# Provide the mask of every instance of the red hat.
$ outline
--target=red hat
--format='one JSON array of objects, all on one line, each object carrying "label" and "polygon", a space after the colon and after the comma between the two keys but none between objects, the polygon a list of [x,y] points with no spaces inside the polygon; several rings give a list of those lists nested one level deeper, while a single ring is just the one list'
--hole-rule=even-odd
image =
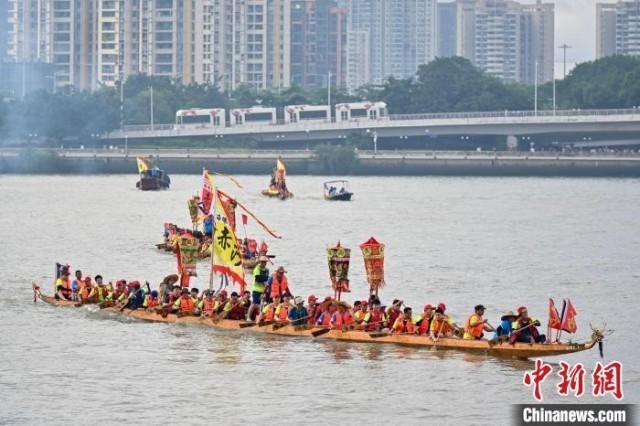
[{"label": "red hat", "polygon": [[133,287],[140,287],[140,282],[136,280],[129,283],[129,285]]},{"label": "red hat", "polygon": [[124,280],[120,280],[116,281],[116,286],[123,286],[125,284]]},{"label": "red hat", "polygon": [[362,303],[362,305],[368,305],[368,301],[364,300],[360,303]]},{"label": "red hat", "polygon": [[446,305],[443,303],[439,303],[437,307],[443,311],[443,313],[446,309]]},{"label": "red hat", "polygon": [[333,300],[334,299],[330,296],[326,296],[323,302],[329,302]]},{"label": "red hat", "polygon": [[424,306],[424,310],[430,309],[433,310],[433,306],[430,304],[428,304]]},{"label": "red hat", "polygon": [[308,302],[315,301],[317,301],[318,300],[316,296],[314,295],[310,295],[308,298]]},{"label": "red hat", "polygon": [[517,308],[517,310],[518,314],[522,314],[522,312],[527,311],[527,308],[525,306],[521,306]]},{"label": "red hat", "polygon": [[226,290],[223,290],[217,295],[226,297],[227,295],[227,294]]}]

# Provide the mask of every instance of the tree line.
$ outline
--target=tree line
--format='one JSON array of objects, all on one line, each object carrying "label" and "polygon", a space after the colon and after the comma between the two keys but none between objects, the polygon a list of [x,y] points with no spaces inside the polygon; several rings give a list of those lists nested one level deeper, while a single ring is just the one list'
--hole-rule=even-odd
[{"label": "tree line", "polygon": [[[58,141],[72,140],[86,140],[124,125],[150,124],[150,108],[151,86],[153,90],[155,123],[172,123],[178,109],[204,107],[237,108],[257,105],[281,107],[292,104],[326,104],[328,94],[325,88],[304,88],[296,86],[280,89],[257,90],[248,86],[241,86],[234,91],[225,93],[213,84],[198,84],[184,85],[167,78],[136,75],[126,80],[122,91],[124,101],[121,109],[120,88],[102,88],[92,93],[86,92],[58,93],[34,92],[21,99],[5,99],[0,104],[0,140],[42,138]],[[363,100],[381,100],[387,103],[389,112],[395,114],[479,111],[532,110],[534,106],[534,87],[521,84],[506,82],[491,76],[474,66],[463,57],[437,59],[420,67],[414,78],[404,79],[390,78],[380,86],[368,85],[351,94],[342,89],[332,89],[331,104]],[[629,108],[640,105],[640,57],[614,56],[580,64],[563,80],[558,80],[556,86],[557,109]],[[552,82],[539,86],[538,105],[539,110],[552,109]]]}]

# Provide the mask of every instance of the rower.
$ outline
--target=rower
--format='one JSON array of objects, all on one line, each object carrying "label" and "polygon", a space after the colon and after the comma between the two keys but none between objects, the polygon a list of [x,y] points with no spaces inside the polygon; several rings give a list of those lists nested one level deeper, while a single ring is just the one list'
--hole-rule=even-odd
[{"label": "rower", "polygon": [[397,334],[415,334],[415,329],[413,323],[412,309],[409,307],[405,307],[403,311],[403,315],[398,317],[395,321],[391,330],[390,333]]},{"label": "rower", "polygon": [[316,323],[317,319],[321,313],[320,307],[317,303],[318,298],[314,295],[309,295],[308,300],[309,307],[305,308],[308,313],[308,323],[312,325]]},{"label": "rower", "polygon": [[336,302],[337,306],[337,310],[332,314],[330,324],[331,328],[345,330],[350,327],[353,323],[353,317],[348,309],[348,306],[343,302],[340,301]]},{"label": "rower", "polygon": [[173,306],[173,310],[177,311],[177,316],[192,315],[196,306],[196,302],[190,295],[189,289],[183,288],[181,291],[181,296],[174,302]]},{"label": "rower", "polygon": [[481,340],[484,336],[484,331],[490,332],[496,330],[488,324],[488,320],[482,318],[486,309],[482,304],[474,306],[474,313],[469,316],[465,324],[464,330],[464,334],[463,339],[470,340]]},{"label": "rower", "polygon": [[433,339],[441,337],[448,337],[452,336],[456,328],[457,328],[453,319],[451,316],[445,313],[446,309],[446,305],[443,303],[439,303],[436,309],[434,317],[431,322],[430,331],[430,337]]},{"label": "rower", "polygon": [[79,295],[80,289],[83,283],[81,270],[76,270],[75,273],[75,278],[72,282],[71,284],[72,294],[72,300],[76,302],[79,301]]},{"label": "rower", "polygon": [[276,269],[278,270],[268,279],[268,285],[270,289],[270,301],[277,294],[281,296],[281,297],[287,294],[291,295],[290,289],[289,289],[287,277],[285,276],[286,270],[281,266]]},{"label": "rower", "polygon": [[88,277],[85,277],[81,284],[79,292],[79,300],[80,302],[84,302],[89,299],[89,295],[92,289],[91,278],[87,276]]},{"label": "rower", "polygon": [[203,299],[198,303],[198,308],[202,316],[210,316],[214,306],[216,300],[214,296],[214,291],[210,289],[209,290],[205,290]]},{"label": "rower", "polygon": [[517,320],[517,315],[514,314],[513,311],[508,311],[501,317],[501,321],[497,328],[492,340],[501,342],[508,341],[512,333],[512,323]]},{"label": "rower", "polygon": [[155,309],[158,305],[159,304],[158,297],[159,295],[157,290],[152,290],[151,292],[147,294],[145,298],[144,307],[147,311],[151,312],[155,311]]},{"label": "rower", "polygon": [[331,318],[334,312],[337,310],[332,298],[328,295],[324,300],[322,304],[322,310],[321,314],[317,317],[316,324],[323,327],[328,328],[330,325]]},{"label": "rower", "polygon": [[261,305],[265,290],[265,286],[269,278],[269,271],[266,265],[268,260],[267,256],[261,255],[258,260],[258,264],[253,271],[253,277],[254,279],[252,289],[252,304],[247,316],[247,318],[251,318],[257,309],[258,313]]},{"label": "rower", "polygon": [[392,306],[386,311],[389,326],[391,326],[395,323],[396,319],[402,316],[402,312],[401,309],[400,309],[404,302],[402,300],[396,299],[394,300],[393,301]]},{"label": "rower", "polygon": [[57,279],[55,283],[55,299],[60,300],[70,300],[72,295],[71,286],[69,279],[69,275],[70,275],[68,267],[65,266],[61,268],[60,276]]},{"label": "rower", "polygon": [[417,334],[422,335],[429,334],[430,326],[434,316],[434,312],[433,307],[430,303],[424,306],[422,315],[418,319],[415,324],[418,328],[417,329]]},{"label": "rower", "polygon": [[291,321],[291,325],[296,326],[301,326],[306,324],[308,319],[309,319],[309,315],[307,310],[304,306],[304,300],[299,296],[294,298],[294,302],[295,306],[289,311],[289,320]]},{"label": "rower", "polygon": [[372,310],[365,315],[363,322],[365,331],[379,331],[386,327],[387,318],[384,312],[383,308],[378,300],[374,300],[371,304]]},{"label": "rower", "polygon": [[96,285],[93,287],[88,296],[87,303],[101,303],[105,301],[107,297],[107,291],[105,286],[103,282],[103,279],[101,275],[95,275],[95,281]]},{"label": "rower", "polygon": [[518,317],[512,325],[513,333],[509,340],[509,343],[521,342],[528,343],[544,343],[546,340],[546,336],[538,332],[537,327],[540,326],[540,321],[534,318],[528,316],[528,311],[526,307],[522,306],[517,309]]},{"label": "rower", "polygon": [[353,312],[354,322],[358,325],[362,323],[364,319],[365,313],[364,309],[363,311],[363,306],[362,301],[359,300],[354,302]]},{"label": "rower", "polygon": [[281,323],[288,322],[288,314],[291,307],[291,296],[288,294],[284,294],[282,303],[277,306],[275,312],[275,320]]},{"label": "rower", "polygon": [[276,314],[276,307],[280,305],[281,300],[279,295],[276,295],[271,303],[266,304],[263,309],[258,319],[258,322],[270,322],[274,321]]},{"label": "rower", "polygon": [[231,294],[230,300],[226,303],[223,310],[222,317],[231,320],[241,320],[246,317],[246,312],[240,302],[240,299],[238,293],[234,291]]},{"label": "rower", "polygon": [[228,301],[227,294],[226,290],[222,290],[217,296],[214,305],[213,309],[212,316],[216,316],[222,314],[226,305]]}]

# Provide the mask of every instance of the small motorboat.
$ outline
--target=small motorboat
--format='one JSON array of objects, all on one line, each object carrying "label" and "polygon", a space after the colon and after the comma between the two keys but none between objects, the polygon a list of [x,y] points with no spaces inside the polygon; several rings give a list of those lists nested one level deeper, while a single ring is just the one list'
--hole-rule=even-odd
[{"label": "small motorboat", "polygon": [[336,180],[324,182],[324,199],[332,201],[351,201],[353,194],[349,189],[348,181],[344,180]]},{"label": "small motorboat", "polygon": [[138,157],[137,159],[139,175],[139,180],[136,184],[136,188],[144,191],[168,189],[170,186],[170,179],[167,173],[159,168],[149,160]]}]

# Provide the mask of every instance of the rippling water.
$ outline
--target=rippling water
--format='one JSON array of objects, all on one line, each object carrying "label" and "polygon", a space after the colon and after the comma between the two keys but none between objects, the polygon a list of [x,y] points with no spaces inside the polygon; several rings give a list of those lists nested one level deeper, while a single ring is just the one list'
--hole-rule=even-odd
[{"label": "rippling water", "polygon": [[[471,354],[380,345],[318,341],[132,321],[90,308],[73,310],[32,303],[30,284],[35,279],[50,293],[54,261],[66,262],[92,276],[100,272],[107,279],[140,279],[155,283],[175,269],[174,257],[156,252],[164,221],[188,223],[186,199],[198,189],[200,176],[174,176],[170,192],[146,193],[134,190],[135,176],[64,177],[60,176],[0,176],[0,230],[6,242],[0,246],[3,271],[0,281],[0,423],[60,424],[135,421],[141,423],[317,423],[404,423],[509,424],[511,404],[532,402],[531,390],[522,385],[522,375],[532,364]],[[323,296],[330,293],[324,248],[338,241],[353,249],[351,299],[365,297],[364,268],[356,246],[372,235],[387,244],[385,301],[400,296],[417,311],[423,304],[444,301],[460,323],[478,302],[486,305],[489,320],[495,324],[502,312],[524,304],[546,323],[548,297],[570,297],[579,311],[577,341],[589,338],[588,321],[617,330],[605,342],[605,361],[623,361],[626,402],[639,402],[640,376],[637,308],[640,280],[640,215],[640,180],[612,179],[406,178],[351,178],[356,197],[352,203],[328,203],[321,198],[322,177],[291,176],[289,186],[297,197],[284,203],[257,195],[268,178],[240,176],[244,191],[222,184],[285,237],[269,243],[279,262],[288,269],[293,293]],[[583,362],[590,372],[598,358],[597,349],[558,359]],[[555,378],[543,386],[546,402],[572,402],[554,394]],[[198,286],[207,286],[204,264]]]}]

